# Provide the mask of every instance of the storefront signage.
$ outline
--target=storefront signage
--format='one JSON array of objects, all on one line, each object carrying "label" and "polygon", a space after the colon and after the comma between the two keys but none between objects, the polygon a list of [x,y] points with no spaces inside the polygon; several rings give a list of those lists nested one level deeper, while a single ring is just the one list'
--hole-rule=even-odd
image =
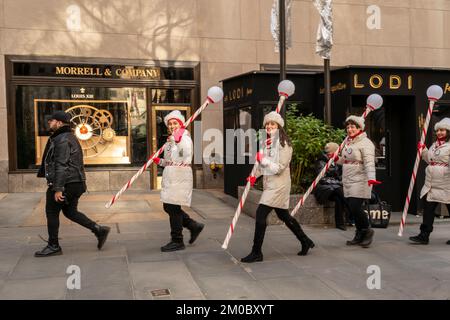
[{"label": "storefront signage", "polygon": [[374,74],[369,75],[369,77],[364,77],[364,78],[357,73],[353,74],[353,89],[362,89],[368,87],[375,89],[386,88],[393,90],[397,90],[403,88],[407,88],[407,90],[412,90],[413,86],[413,79],[412,75],[402,76],[395,74],[386,75]]},{"label": "storefront signage", "polygon": [[[348,86],[344,83],[339,82],[338,84],[331,86],[331,92],[333,93],[337,91],[345,90],[347,87]],[[325,90],[324,88],[320,88],[320,94],[324,94]]]},{"label": "storefront signage", "polygon": [[450,83],[446,83],[444,89],[444,94],[449,93],[450,93]]},{"label": "storefront signage", "polygon": [[248,88],[240,87],[241,88],[236,88],[228,91],[227,93],[226,91],[224,98],[224,102],[230,102],[241,99],[246,98],[252,95],[253,91],[253,89],[252,88]]},{"label": "storefront signage", "polygon": [[111,77],[115,77],[131,79],[160,79],[160,70],[156,68],[124,67],[116,66],[110,68],[108,67],[97,67],[63,66],[56,66],[55,71],[55,75],[58,76],[62,75],[67,76],[75,76],[102,77],[106,78]]}]

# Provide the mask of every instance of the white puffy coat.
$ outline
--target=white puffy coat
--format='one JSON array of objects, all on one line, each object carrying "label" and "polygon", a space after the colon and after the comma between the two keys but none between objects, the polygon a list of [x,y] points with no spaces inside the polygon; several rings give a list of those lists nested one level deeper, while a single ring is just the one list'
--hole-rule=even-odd
[{"label": "white puffy coat", "polygon": [[364,132],[356,137],[349,143],[345,146],[337,163],[343,165],[343,172],[342,179],[344,191],[344,195],[346,198],[351,197],[367,199],[371,199],[372,186],[368,186],[368,180],[376,180],[375,157],[375,145],[367,138],[367,134]]},{"label": "white puffy coat", "polygon": [[430,149],[424,148],[422,155],[422,159],[426,161],[429,164],[426,169],[426,175],[425,182],[420,194],[420,199],[427,193],[427,201],[432,202],[439,202],[449,204],[450,200],[450,143],[447,142],[439,146],[435,142]]},{"label": "white puffy coat", "polygon": [[[193,175],[191,166],[193,153],[193,144],[188,131],[186,129],[179,143],[175,143],[173,140],[169,140],[164,151],[164,158],[159,164],[164,167],[161,186],[162,187],[160,200],[164,203],[188,206],[191,205],[193,182]],[[177,166],[177,164],[184,164],[189,166]]]},{"label": "white puffy coat", "polygon": [[271,148],[263,148],[264,157],[256,173],[256,177],[263,175],[263,191],[259,203],[276,208],[289,209],[289,199],[291,186],[290,167],[289,167],[292,155],[293,149],[286,144],[283,148],[277,140]]}]

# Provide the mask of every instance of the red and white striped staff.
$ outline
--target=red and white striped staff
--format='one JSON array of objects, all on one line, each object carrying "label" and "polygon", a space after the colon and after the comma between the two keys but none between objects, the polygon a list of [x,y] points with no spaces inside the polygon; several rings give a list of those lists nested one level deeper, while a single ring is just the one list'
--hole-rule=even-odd
[{"label": "red and white striped staff", "polygon": [[[443,90],[440,86],[436,85],[431,85],[427,90],[427,96],[429,100],[429,105],[427,114],[425,122],[422,130],[419,144],[424,144],[426,137],[429,124],[433,110],[435,102],[441,98],[443,94]],[[412,193],[415,184],[417,171],[419,166],[422,154],[423,148],[418,148],[415,162],[410,182],[401,220],[399,229],[398,236],[402,237],[409,206]]]},{"label": "red and white striped staff", "polygon": [[[336,151],[327,163],[326,165],[321,171],[307,190],[294,208],[290,214],[293,217],[304,204],[307,198],[315,188],[319,182],[325,175],[329,168],[332,164],[334,162],[334,158],[338,155],[344,147],[347,141],[347,136]],[[368,114],[372,111],[379,109],[383,105],[383,100],[381,96],[377,94],[372,94],[367,98],[366,107],[362,117],[366,118]]]},{"label": "red and white striped staff", "polygon": [[[249,180],[246,185],[243,193],[240,200],[234,216],[222,246],[223,249],[227,249],[230,239],[234,232],[237,221],[244,205],[245,201],[250,189],[251,184]],[[278,88],[279,96],[279,100],[275,112],[279,113],[284,104],[285,100],[295,92],[295,85],[289,80],[284,80],[279,83]],[[258,163],[256,161],[250,174],[251,177],[255,176],[258,167]]]},{"label": "red and white striped staff", "polygon": [[[210,103],[216,103],[221,101],[223,97],[223,91],[220,87],[214,86],[209,88],[206,100],[200,108],[198,108],[196,112],[183,124],[183,128],[187,128]],[[158,157],[164,151],[166,144],[164,144],[161,148],[150,157],[146,164],[145,164],[141,168],[121,189],[105,206],[106,208],[110,208],[118,199],[132,184],[151,164],[157,156]]]}]

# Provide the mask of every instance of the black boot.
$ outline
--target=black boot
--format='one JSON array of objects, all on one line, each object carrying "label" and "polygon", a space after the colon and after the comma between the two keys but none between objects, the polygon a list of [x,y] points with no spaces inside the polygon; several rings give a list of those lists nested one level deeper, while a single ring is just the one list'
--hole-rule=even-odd
[{"label": "black boot", "polygon": [[257,253],[255,253],[252,249],[252,251],[250,254],[243,258],[241,258],[241,262],[248,263],[258,262],[263,261],[263,255],[261,252]]},{"label": "black boot", "polygon": [[204,224],[196,222],[195,221],[189,229],[191,234],[191,237],[189,241],[189,244],[193,244],[199,235],[202,230],[203,230],[204,226]]},{"label": "black boot", "polygon": [[423,224],[421,224],[420,229],[420,233],[416,236],[411,237],[408,239],[415,243],[427,245],[429,242],[429,236],[432,231],[433,228],[428,228]]},{"label": "black boot", "polygon": [[94,233],[98,240],[98,244],[97,247],[100,251],[105,243],[111,228],[107,226],[101,226],[97,224],[94,227],[93,233]]},{"label": "black boot", "polygon": [[445,243],[448,245],[450,245],[450,240],[449,240]]},{"label": "black boot", "polygon": [[302,248],[300,252],[298,252],[298,255],[303,256],[307,255],[308,251],[315,246],[314,242],[309,238],[306,235],[300,239],[302,247]]},{"label": "black boot", "polygon": [[363,233],[362,235],[361,230],[357,230],[356,229],[354,238],[351,240],[346,242],[346,245],[352,246],[350,245],[357,245],[361,243],[363,239]]},{"label": "black boot", "polygon": [[165,246],[161,247],[161,251],[164,252],[168,252],[180,250],[184,250],[185,248],[185,246],[183,242],[174,242],[173,240],[166,244]]},{"label": "black boot", "polygon": [[307,255],[308,251],[315,246],[314,242],[305,234],[297,220],[294,219],[296,218],[292,218],[285,222],[286,226],[294,233],[297,238],[301,243],[302,246],[301,251],[298,252],[298,255],[304,256]]},{"label": "black boot", "polygon": [[57,255],[62,255],[62,250],[60,246],[56,244],[51,244],[49,243],[46,247],[39,251],[35,252],[34,256],[37,257],[45,257]]},{"label": "black boot", "polygon": [[370,228],[368,229],[363,229],[361,230],[362,234],[362,241],[358,244],[365,248],[368,248],[372,242],[373,241],[374,231],[374,230]]}]

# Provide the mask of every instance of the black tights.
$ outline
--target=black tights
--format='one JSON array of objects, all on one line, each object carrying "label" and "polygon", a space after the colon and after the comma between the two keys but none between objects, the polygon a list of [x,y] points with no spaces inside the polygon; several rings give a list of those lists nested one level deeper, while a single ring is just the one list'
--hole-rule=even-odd
[{"label": "black tights", "polygon": [[195,222],[194,220],[190,218],[188,214],[182,210],[180,205],[171,204],[163,203],[163,207],[164,211],[168,214],[170,218],[171,236],[173,242],[177,242],[179,243],[183,242],[183,237],[182,233],[183,227],[190,229]]},{"label": "black tights", "polygon": [[[430,233],[433,231],[433,225],[435,217],[435,211],[439,203],[437,202],[430,202],[426,200],[426,194],[425,196],[424,203],[424,207],[423,222],[420,230]],[[450,212],[450,204],[446,204],[449,214]]]},{"label": "black tights", "polygon": [[307,238],[300,225],[289,213],[288,209],[274,208],[263,204],[259,204],[256,213],[256,218],[254,240],[252,251],[257,254],[261,253],[262,244],[263,244],[265,233],[267,226],[267,218],[269,214],[274,209],[279,219],[283,221],[290,230],[295,234],[297,238],[301,241]]},{"label": "black tights", "polygon": [[357,230],[368,229],[369,227],[369,221],[367,213],[363,210],[362,206],[363,202],[367,199],[350,197],[347,199],[350,210],[350,214],[354,216],[356,228]]}]

